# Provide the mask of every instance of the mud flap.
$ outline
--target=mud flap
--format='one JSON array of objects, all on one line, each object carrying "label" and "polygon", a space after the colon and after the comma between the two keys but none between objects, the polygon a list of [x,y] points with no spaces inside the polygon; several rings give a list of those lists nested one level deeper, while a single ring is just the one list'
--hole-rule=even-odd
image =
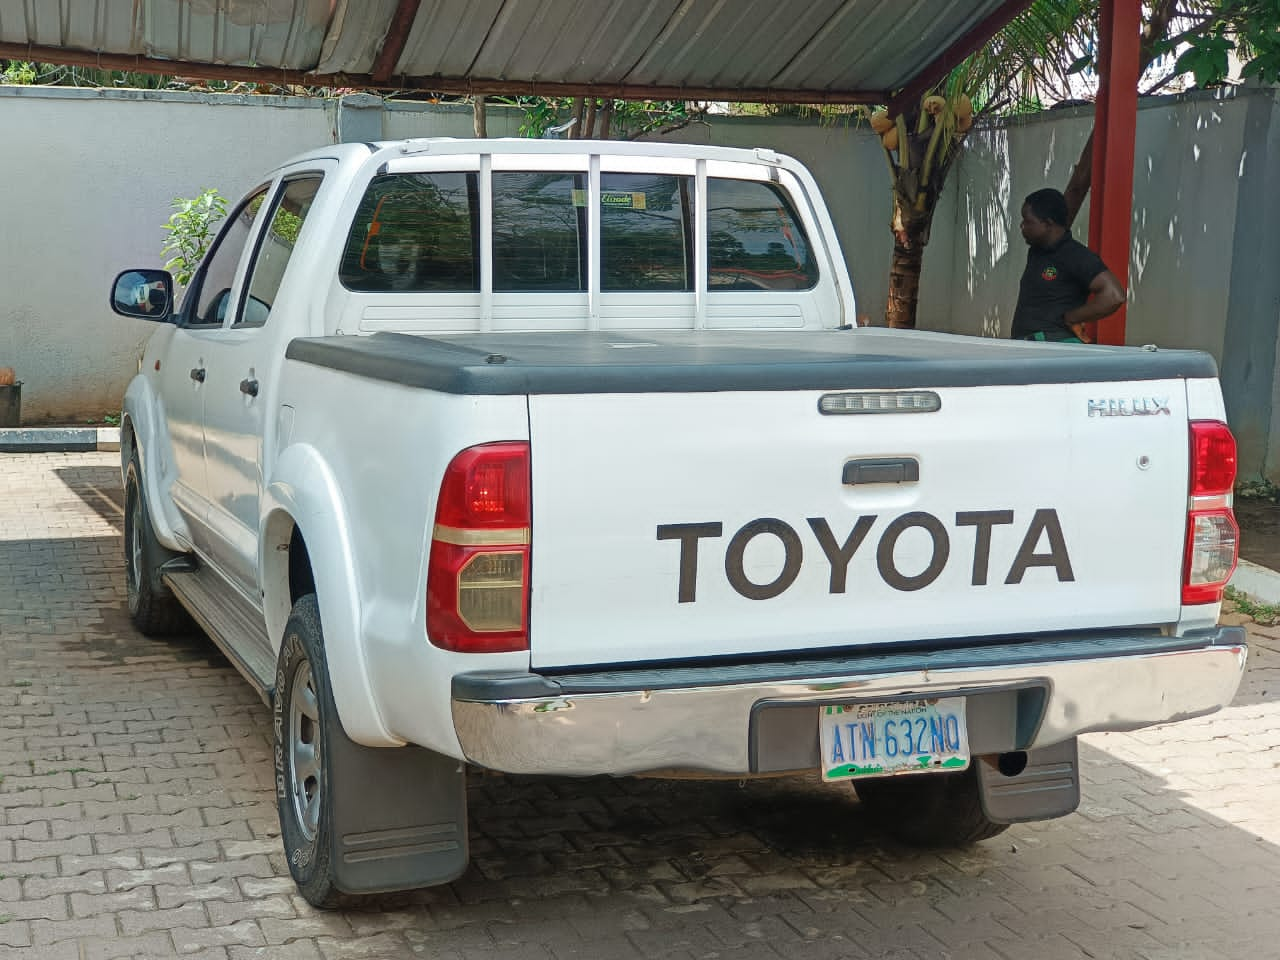
[{"label": "mud flap", "polygon": [[349,894],[379,893],[447,883],[461,875],[469,862],[464,763],[420,747],[376,748],[361,746],[340,733],[331,736],[329,759],[334,773],[330,781],[333,821],[331,861],[336,889]]},{"label": "mud flap", "polygon": [[[1065,816],[1076,809],[1080,800],[1079,765],[1076,738],[1053,746],[1026,752],[1026,767],[1010,776],[1001,771],[996,757],[984,757],[977,760],[980,800],[983,812],[989,820],[999,823],[1013,823],[1044,820]],[[1007,758],[1017,755],[1003,755]]]}]

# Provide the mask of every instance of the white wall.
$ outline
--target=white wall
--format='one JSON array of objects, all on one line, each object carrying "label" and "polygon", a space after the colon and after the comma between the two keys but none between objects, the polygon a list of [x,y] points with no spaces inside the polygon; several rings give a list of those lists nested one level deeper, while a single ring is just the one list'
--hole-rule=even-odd
[{"label": "white wall", "polygon": [[[421,136],[471,136],[470,108],[358,98],[341,111],[334,102],[296,98],[0,86],[0,366],[14,366],[23,382],[24,423],[94,417],[116,410],[150,325],[113,316],[105,304],[110,280],[122,267],[158,265],[170,200],[214,185],[233,201],[276,163],[302,150],[337,140]],[[1151,100],[1139,108],[1128,341],[1205,349],[1227,364],[1223,380],[1233,423],[1248,424],[1241,464],[1280,479],[1280,423],[1271,424],[1273,397],[1280,397],[1280,362],[1274,343],[1280,322],[1280,267],[1267,262],[1280,207],[1280,112],[1274,87]],[[1023,196],[1045,185],[1063,186],[1093,123],[1089,108],[1073,108],[973,130],[940,201],[924,263],[919,318],[922,329],[1006,337],[1026,253],[1016,225]],[[776,149],[806,162],[825,192],[855,287],[861,319],[883,324],[891,250],[889,177],[878,141],[868,129],[783,118],[715,118],[657,139]],[[490,107],[487,123],[492,136],[518,136],[520,111]],[[1076,224],[1077,237],[1087,237],[1087,213]]]},{"label": "white wall", "polygon": [[247,97],[15,87],[0,87],[0,308],[0,366],[13,366],[22,382],[23,425],[50,419],[83,420],[119,410],[121,398],[152,325],[115,316],[106,305],[114,273],[129,266],[160,266],[170,200],[213,186],[236,199],[255,177],[298,151],[333,141],[323,102],[301,98]]},{"label": "white wall", "polygon": [[[1227,284],[1232,258],[1238,167],[1241,161],[1245,106],[1196,96],[1175,104],[1160,101],[1143,104],[1138,116],[1127,329],[1129,343],[1201,348],[1221,357],[1226,324]],[[1007,337],[1027,249],[1016,228],[1023,197],[1042,186],[1064,187],[1092,127],[1091,111],[1077,108],[973,132],[965,154],[953,169],[949,195],[953,222],[935,224],[934,243],[950,243],[954,283],[942,285],[927,267],[921,316],[950,318],[939,330]],[[1088,205],[1072,230],[1078,240],[1088,240]]]}]

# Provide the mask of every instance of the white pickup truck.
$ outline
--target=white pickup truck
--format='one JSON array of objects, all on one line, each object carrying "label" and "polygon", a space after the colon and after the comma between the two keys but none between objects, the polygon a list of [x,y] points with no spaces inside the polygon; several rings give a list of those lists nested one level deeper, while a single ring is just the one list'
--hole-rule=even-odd
[{"label": "white pickup truck", "polygon": [[904,842],[953,845],[993,836],[1009,823],[1066,815],[1080,800],[1076,737],[1203,715],[1231,702],[1245,665],[1244,631],[1217,626],[1222,591],[1235,565],[1234,451],[1212,358],[1198,352],[999,341],[853,326],[854,296],[832,223],[808,171],[774,152],[601,142],[416,140],[325,147],[280,166],[233,209],[179,306],[166,272],[136,268],[119,275],[110,296],[117,313],[160,321],[123,402],[122,439],[129,611],[145,634],[181,630],[189,612],[274,710],[275,775],[283,840],[294,879],[310,903],[449,881],[467,865],[466,766],[525,774],[753,777],[805,770],[848,788]]}]

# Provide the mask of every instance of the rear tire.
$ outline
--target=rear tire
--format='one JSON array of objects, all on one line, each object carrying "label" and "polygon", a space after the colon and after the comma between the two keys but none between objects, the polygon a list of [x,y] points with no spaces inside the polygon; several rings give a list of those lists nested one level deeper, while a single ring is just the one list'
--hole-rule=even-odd
[{"label": "rear tire", "polygon": [[164,564],[183,555],[167,548],[156,539],[141,483],[141,469],[136,449],[125,470],[125,514],[124,547],[128,610],[133,623],[140,632],[148,636],[163,636],[190,631],[192,623],[187,613],[162,579],[161,569]]},{"label": "rear tire", "polygon": [[993,837],[1005,831],[1009,825],[990,820],[983,811],[979,790],[977,764],[982,761],[975,757],[968,769],[958,773],[905,775],[861,782],[855,787],[859,798],[874,822],[900,842],[914,847],[960,847]]},{"label": "rear tire", "polygon": [[338,730],[337,714],[330,688],[318,604],[314,594],[309,594],[296,601],[286,625],[277,665],[273,711],[275,780],[281,833],[290,872],[304,899],[317,909],[343,906],[354,900],[338,891],[331,859],[333,827],[332,763],[330,745]]}]

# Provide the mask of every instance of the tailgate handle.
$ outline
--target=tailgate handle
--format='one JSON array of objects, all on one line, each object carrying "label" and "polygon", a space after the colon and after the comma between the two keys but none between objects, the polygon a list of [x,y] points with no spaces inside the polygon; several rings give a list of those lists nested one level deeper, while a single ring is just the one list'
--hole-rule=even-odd
[{"label": "tailgate handle", "polygon": [[915,482],[919,481],[919,462],[914,458],[885,458],[852,460],[844,464],[842,479],[844,485]]}]

